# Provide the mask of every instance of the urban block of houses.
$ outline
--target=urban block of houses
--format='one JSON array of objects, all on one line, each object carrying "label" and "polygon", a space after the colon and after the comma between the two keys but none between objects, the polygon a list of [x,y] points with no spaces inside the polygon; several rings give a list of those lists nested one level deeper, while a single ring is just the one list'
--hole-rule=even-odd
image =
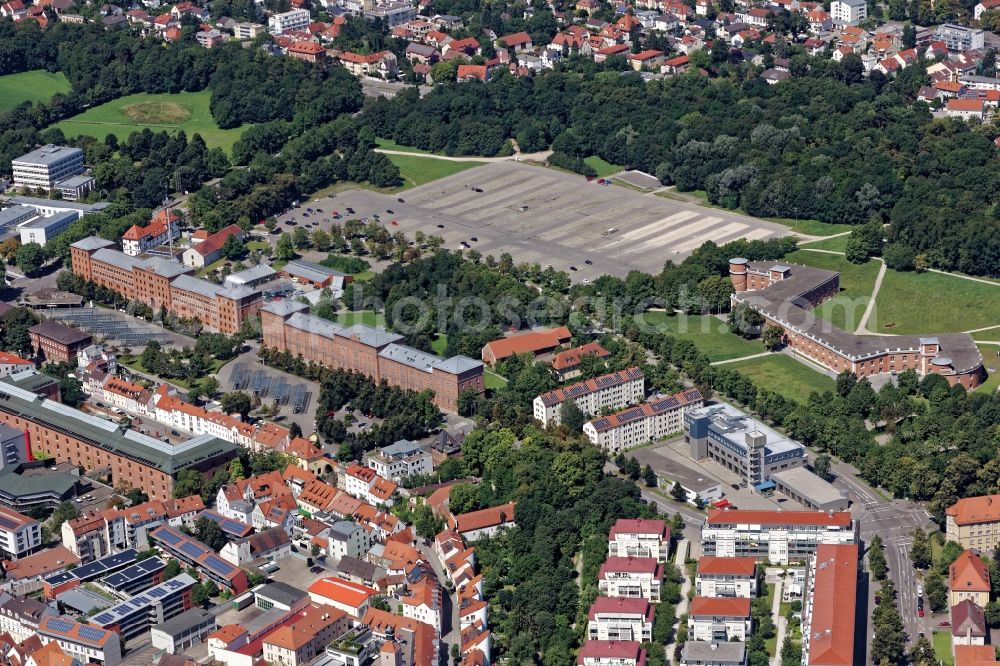
[{"label": "urban block of houses", "polygon": [[750,599],[742,597],[702,597],[696,596],[691,601],[688,617],[688,634],[693,640],[710,642],[733,641],[745,642],[751,633]]},{"label": "urban block of houses", "polygon": [[609,532],[609,547],[608,554],[612,557],[625,557],[654,558],[664,563],[668,558],[670,546],[670,531],[665,522],[657,519],[618,519]]},{"label": "urban block of houses", "polygon": [[664,571],[663,566],[656,558],[622,557],[608,557],[599,572],[599,588],[602,594],[612,597],[625,597],[646,599],[652,603],[659,603],[662,579]]},{"label": "urban block of houses", "polygon": [[700,409],[704,403],[701,393],[696,389],[688,389],[672,395],[651,398],[645,402],[608,415],[595,418],[584,424],[583,432],[592,443],[611,453],[615,453],[683,431],[684,416],[688,411]]},{"label": "urban block of houses", "polygon": [[723,557],[703,556],[698,560],[695,578],[695,594],[700,597],[731,597],[752,598],[757,596],[756,559],[749,557]]},{"label": "urban block of houses", "polygon": [[561,409],[564,402],[572,400],[584,414],[596,414],[605,409],[619,409],[642,400],[645,395],[645,375],[637,366],[617,372],[611,373],[544,393],[533,400],[534,417],[546,427],[561,424]]}]

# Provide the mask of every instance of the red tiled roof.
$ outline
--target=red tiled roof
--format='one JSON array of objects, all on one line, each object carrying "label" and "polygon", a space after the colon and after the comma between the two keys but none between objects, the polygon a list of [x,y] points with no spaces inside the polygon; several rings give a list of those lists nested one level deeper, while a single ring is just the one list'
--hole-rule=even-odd
[{"label": "red tiled roof", "polygon": [[503,505],[466,513],[454,516],[455,529],[461,533],[512,523],[515,518],[515,501]]},{"label": "red tiled roof", "polygon": [[656,558],[624,557],[612,556],[607,558],[600,570],[599,577],[604,578],[606,573],[614,573],[619,572],[649,574],[658,579],[662,578],[663,568]]},{"label": "red tiled roof", "polygon": [[325,49],[318,43],[310,41],[301,41],[293,44],[287,49],[291,53],[296,53],[308,55],[317,55],[325,52]]},{"label": "red tiled roof", "polygon": [[500,360],[519,353],[533,353],[540,350],[553,348],[569,340],[572,336],[567,327],[563,326],[541,331],[534,331],[490,342],[485,345],[484,354],[487,348],[495,359]]},{"label": "red tiled roof", "polygon": [[952,592],[990,592],[990,579],[988,570],[980,557],[971,551],[965,550],[958,557],[949,567],[949,587]]},{"label": "red tiled roof", "polygon": [[641,649],[640,643],[633,641],[613,641],[587,640],[581,648],[578,655],[577,664],[583,664],[585,659],[599,659],[634,660],[636,664],[643,664],[645,660],[645,651]]},{"label": "red tiled roof", "polygon": [[487,67],[484,65],[478,65],[462,64],[458,66],[456,77],[459,81],[471,78],[477,79],[483,81],[487,81]]},{"label": "red tiled roof", "polygon": [[351,607],[358,608],[369,598],[378,593],[375,589],[362,585],[338,578],[326,577],[316,580],[308,589],[308,593]]},{"label": "red tiled roof", "polygon": [[822,664],[826,666],[853,665],[858,565],[858,546],[854,544],[820,544],[816,551],[816,569],[814,573],[814,598],[823,602],[813,604],[809,630],[811,637],[809,655],[809,664]]},{"label": "red tiled roof", "polygon": [[739,524],[762,525],[811,525],[848,528],[851,524],[851,516],[849,512],[840,512],[828,513],[820,511],[719,510],[709,510],[707,520],[707,524]]},{"label": "red tiled roof", "polygon": [[755,573],[756,569],[756,559],[749,557],[724,557],[702,556],[699,560],[697,566],[697,573],[709,575],[728,575],[752,577]]},{"label": "red tiled roof", "polygon": [[593,355],[603,359],[611,354],[597,342],[590,342],[578,347],[559,352],[554,357],[551,365],[556,370],[562,370],[579,365],[581,358],[588,355]]},{"label": "red tiled roof", "polygon": [[668,539],[670,532],[664,521],[655,519],[618,519],[609,532],[609,540],[615,540],[618,534],[631,534],[656,535],[663,539]]},{"label": "red tiled roof", "polygon": [[953,99],[947,101],[947,109],[950,111],[965,111],[982,112],[984,105],[984,100],[980,99]]},{"label": "red tiled roof", "polygon": [[588,613],[588,619],[592,620],[600,613],[626,614],[643,616],[647,622],[653,622],[655,608],[647,599],[641,598],[607,597],[597,597],[592,604]]},{"label": "red tiled roof", "polygon": [[500,38],[507,46],[511,47],[531,42],[531,37],[527,32],[522,31],[506,35]]},{"label": "red tiled roof", "polygon": [[694,597],[691,602],[689,615],[695,617],[706,616],[746,618],[750,616],[750,598],[700,597]]},{"label": "red tiled roof", "polygon": [[5,364],[21,364],[34,366],[33,362],[25,359],[15,354],[8,352],[0,351],[0,363]]},{"label": "red tiled roof", "polygon": [[226,241],[230,236],[243,233],[241,229],[237,224],[231,224],[208,237],[193,248],[199,255],[207,256],[222,248]]}]

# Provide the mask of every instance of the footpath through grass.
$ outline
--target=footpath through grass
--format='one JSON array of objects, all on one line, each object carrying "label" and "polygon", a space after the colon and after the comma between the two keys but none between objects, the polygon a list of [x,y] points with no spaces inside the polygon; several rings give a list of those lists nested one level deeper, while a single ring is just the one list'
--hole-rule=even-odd
[{"label": "footpath through grass", "polygon": [[768,356],[731,363],[722,367],[730,368],[751,379],[761,388],[766,388],[776,392],[789,399],[805,403],[812,392],[832,391],[835,386],[833,379],[784,354],[774,354]]},{"label": "footpath through grass", "polygon": [[482,165],[485,162],[444,160],[416,155],[388,155],[387,157],[399,168],[404,184],[400,189],[400,191],[425,184],[441,178],[453,175],[462,171]]},{"label": "footpath through grass", "polygon": [[123,97],[95,107],[55,125],[68,137],[92,136],[102,141],[107,134],[113,134],[121,141],[125,141],[132,132],[140,131],[148,127],[153,132],[166,131],[174,133],[182,129],[189,138],[195,133],[200,134],[209,148],[220,147],[230,153],[233,144],[247,126],[226,130],[220,129],[211,115],[209,107],[211,92],[207,89],[196,93],[186,92],[171,94],[150,94],[144,93]]},{"label": "footpath through grass", "polygon": [[848,332],[853,332],[862,318],[873,291],[880,264],[874,260],[860,265],[850,263],[842,256],[805,250],[799,250],[785,256],[786,261],[839,272],[841,292],[838,296],[828,300],[815,309],[817,316]]},{"label": "footpath through grass", "polygon": [[712,361],[728,360],[761,353],[765,350],[758,340],[746,340],[730,332],[727,323],[715,317],[699,315],[675,315],[662,311],[651,311],[636,316],[637,323],[647,325],[657,332],[671,335],[678,338],[690,340]]},{"label": "footpath through grass", "polygon": [[34,70],[25,72],[0,76],[0,113],[11,111],[23,102],[49,102],[55,93],[69,93],[70,85],[66,78],[61,72],[51,73],[44,70]]}]

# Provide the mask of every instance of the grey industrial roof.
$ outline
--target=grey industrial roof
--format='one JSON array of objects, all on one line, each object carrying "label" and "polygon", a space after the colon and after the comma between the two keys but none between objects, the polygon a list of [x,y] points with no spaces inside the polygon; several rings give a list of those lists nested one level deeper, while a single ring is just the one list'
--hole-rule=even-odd
[{"label": "grey industrial roof", "polygon": [[745,642],[722,642],[712,643],[704,641],[687,641],[684,646],[681,662],[694,663],[700,662],[713,664],[722,663],[743,664],[745,656]]},{"label": "grey industrial roof", "polygon": [[95,609],[100,609],[102,610],[111,606],[112,602],[95,593],[80,587],[76,587],[58,595],[57,599],[59,603],[75,610],[81,613],[86,614]]},{"label": "grey industrial roof", "polygon": [[16,498],[44,494],[51,494],[63,497],[72,490],[80,478],[67,473],[54,471],[27,475],[15,473],[12,468],[6,467],[0,474],[0,496],[14,497]]},{"label": "grey industrial roof", "polygon": [[482,361],[462,355],[458,355],[442,360],[437,364],[436,369],[453,374],[460,374],[474,369],[484,367]]},{"label": "grey industrial roof", "polygon": [[215,623],[214,614],[200,607],[194,607],[172,618],[154,626],[152,628],[169,636],[174,637],[184,634],[192,628],[203,624],[210,619]]},{"label": "grey industrial roof", "polygon": [[263,306],[261,310],[281,316],[284,316],[305,310],[308,310],[308,306],[302,303],[296,301],[285,299],[280,300],[275,300]]},{"label": "grey industrial roof", "polygon": [[19,163],[21,162],[35,164],[49,165],[74,155],[79,154],[82,159],[83,153],[82,149],[48,144],[28,153],[14,159],[12,163]]},{"label": "grey industrial roof", "polygon": [[103,449],[171,475],[178,471],[195,465],[208,458],[235,452],[238,445],[207,435],[198,436],[175,445],[170,444],[119,426],[113,422],[90,415],[57,402],[40,397],[14,385],[7,377],[0,381],[0,411],[7,412],[69,434]]},{"label": "grey industrial roof", "polygon": [[795,467],[771,473],[770,477],[793,491],[797,494],[810,500],[817,505],[822,505],[844,499],[845,494],[823,479],[803,467]]},{"label": "grey industrial roof", "polygon": [[234,284],[243,284],[254,281],[273,276],[277,274],[271,267],[265,264],[259,264],[243,270],[233,273],[226,277],[226,282],[230,282]]},{"label": "grey industrial roof", "polygon": [[34,207],[63,208],[63,209],[80,211],[84,213],[93,213],[100,212],[109,206],[106,202],[100,202],[91,204],[65,201],[23,196],[14,196],[8,202],[14,205],[24,205]]},{"label": "grey industrial roof", "polygon": [[415,442],[403,439],[397,441],[390,445],[384,447],[379,451],[386,456],[393,456],[408,455],[423,450],[421,446]]},{"label": "grey industrial roof", "polygon": [[42,229],[46,230],[69,222],[75,221],[78,217],[77,211],[63,211],[50,216],[39,216],[20,225],[19,229]]},{"label": "grey industrial roof", "polygon": [[210,298],[214,298],[218,294],[224,291],[222,287],[214,283],[187,275],[180,275],[173,281],[172,286],[187,291],[200,294]]},{"label": "grey industrial roof", "polygon": [[[838,274],[832,271],[794,264],[789,267],[789,276],[761,290],[735,293],[733,298],[747,303],[797,333],[855,361],[859,361],[886,353],[919,352],[921,338],[917,336],[901,336],[857,335],[849,333],[818,317],[812,310],[811,303],[803,296],[835,279]],[[971,371],[982,364],[982,357],[970,334],[958,333],[937,336],[941,346],[941,355],[949,357],[954,363],[954,370],[959,373]],[[748,269],[765,273],[772,265],[768,262],[748,262]]]},{"label": "grey industrial roof", "polygon": [[256,596],[275,601],[285,605],[292,606],[298,601],[308,596],[306,592],[285,583],[276,581],[268,584],[255,592]]},{"label": "grey industrial roof", "polygon": [[93,176],[85,174],[81,174],[64,179],[55,184],[57,188],[70,187],[78,187],[86,184],[94,180]]},{"label": "grey industrial roof", "polygon": [[389,344],[378,353],[380,357],[386,358],[423,371],[431,372],[440,360],[437,356],[417,350],[413,348],[397,344]]},{"label": "grey industrial roof", "polygon": [[90,236],[71,244],[71,248],[77,248],[89,251],[92,250],[98,250],[104,248],[115,247],[115,242],[95,236]]},{"label": "grey industrial roof", "polygon": [[10,224],[17,220],[21,219],[26,215],[37,215],[35,209],[27,206],[20,205],[16,206],[13,206],[0,211],[0,226],[5,226]]},{"label": "grey industrial roof", "polygon": [[5,381],[17,387],[32,393],[40,393],[49,389],[54,385],[59,383],[55,379],[38,371],[33,368],[10,374]]},{"label": "grey industrial roof", "polygon": [[340,272],[321,265],[317,263],[301,260],[294,260],[288,262],[281,270],[294,276],[304,277],[312,281],[322,281],[329,277],[344,277],[346,274]]},{"label": "grey industrial roof", "polygon": [[747,415],[729,404],[722,402],[687,412],[685,418],[708,417],[710,421],[709,430],[724,438],[734,445],[742,449],[747,447],[745,435],[750,432],[757,432],[765,436],[765,454],[772,455],[800,449],[804,456],[804,446],[799,442],[789,439],[782,434],[774,430],[755,417]]},{"label": "grey industrial roof", "polygon": [[378,348],[402,340],[403,336],[380,329],[359,324],[348,327],[297,311],[286,320],[288,325],[301,330],[330,338],[338,336],[356,339],[363,344]]},{"label": "grey industrial roof", "polygon": [[378,568],[372,563],[350,556],[343,556],[337,564],[337,570],[345,575],[352,576],[365,580],[374,580]]}]

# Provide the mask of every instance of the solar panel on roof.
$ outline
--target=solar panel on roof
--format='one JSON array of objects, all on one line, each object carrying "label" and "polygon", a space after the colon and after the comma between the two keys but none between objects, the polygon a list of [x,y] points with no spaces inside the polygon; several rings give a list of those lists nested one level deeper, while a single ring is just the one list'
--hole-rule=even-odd
[{"label": "solar panel on roof", "polygon": [[594,421],[594,427],[599,430],[606,427],[609,422],[607,418],[601,418]]},{"label": "solar panel on roof", "polygon": [[183,539],[183,536],[171,530],[164,529],[157,532],[155,536],[158,539],[169,545],[174,546]]},{"label": "solar panel on roof", "polygon": [[74,623],[70,621],[58,618],[48,620],[47,627],[59,632],[68,632],[73,629]]},{"label": "solar panel on roof", "polygon": [[220,523],[220,527],[225,531],[236,534],[240,534],[246,530],[247,526],[237,521],[231,520],[225,520]]},{"label": "solar panel on roof", "polygon": [[78,631],[78,635],[85,640],[100,641],[106,637],[107,633],[105,630],[94,627],[86,626],[82,626]]},{"label": "solar panel on roof", "polygon": [[101,613],[92,618],[92,620],[100,624],[106,624],[114,620],[114,616],[108,613]]},{"label": "solar panel on roof", "polygon": [[148,594],[157,598],[158,599],[166,595],[167,591],[161,587],[156,587],[148,591]]},{"label": "solar panel on roof", "polygon": [[176,579],[167,580],[166,586],[172,590],[180,589],[184,586],[184,582]]},{"label": "solar panel on roof", "polygon": [[196,544],[191,542],[187,542],[182,544],[179,548],[180,551],[192,558],[198,558],[204,551],[204,549]]},{"label": "solar panel on roof", "polygon": [[204,564],[211,570],[220,575],[227,575],[232,572],[234,567],[228,562],[216,556],[212,555],[205,559]]}]

